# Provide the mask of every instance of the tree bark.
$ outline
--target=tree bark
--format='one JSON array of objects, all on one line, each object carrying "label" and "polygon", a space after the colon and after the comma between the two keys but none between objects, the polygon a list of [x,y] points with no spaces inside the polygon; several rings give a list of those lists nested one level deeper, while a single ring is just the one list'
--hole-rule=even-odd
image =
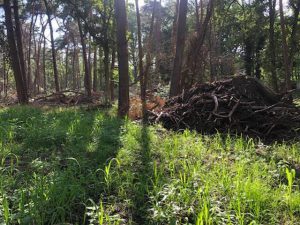
[{"label": "tree bark", "polygon": [[116,0],[115,3],[115,8],[117,35],[118,63],[119,61],[119,89],[118,114],[120,117],[124,117],[128,115],[129,109],[129,75],[128,52],[128,45],[126,36],[127,30],[127,22],[126,7],[125,0]]},{"label": "tree bark", "polygon": [[163,54],[162,45],[162,0],[159,0],[158,5],[157,4],[158,9],[156,9],[156,19],[154,33],[154,39],[153,39],[155,47],[155,72],[153,77],[152,82],[157,83],[158,83],[160,76],[160,71],[162,59],[162,52]]},{"label": "tree bark", "polygon": [[36,22],[38,17],[36,16],[34,20],[34,15],[33,10],[34,12],[34,6],[32,10],[31,14],[32,13],[30,25],[29,32],[29,39],[28,48],[28,52],[27,69],[28,67],[27,74],[27,84],[28,92],[30,93],[32,89],[32,85],[31,68],[31,55],[32,41],[32,37],[34,37],[34,31]]},{"label": "tree bark", "polygon": [[137,23],[137,27],[138,47],[138,56],[139,60],[138,65],[138,71],[140,80],[141,94],[142,110],[142,112],[143,120],[146,116],[146,94],[145,81],[143,67],[143,50],[142,43],[141,26],[141,22],[139,8],[138,0],[135,0],[136,10]]},{"label": "tree bark", "polygon": [[180,0],[179,9],[178,21],[177,26],[177,33],[176,50],[173,68],[173,71],[171,79],[170,93],[170,97],[172,97],[178,95],[181,91],[182,74],[181,72],[183,60],[183,56],[185,43],[186,21],[187,9],[187,0]]},{"label": "tree bark", "polygon": [[283,60],[285,72],[285,89],[288,90],[290,89],[291,85],[291,77],[288,52],[287,36],[285,20],[283,10],[283,4],[282,0],[279,0],[279,1],[280,21],[282,37],[282,42]]},{"label": "tree bark", "polygon": [[91,97],[91,81],[89,69],[89,63],[88,61],[86,48],[85,39],[83,32],[81,23],[79,17],[78,18],[78,25],[80,36],[81,43],[82,47],[82,51],[84,66],[85,72],[84,81],[84,85],[86,92],[87,96],[90,97]]},{"label": "tree bark", "polygon": [[180,0],[176,0],[175,10],[175,14],[173,23],[172,34],[172,48],[175,55],[176,50],[176,46],[177,30],[178,18],[179,10],[179,6]]},{"label": "tree bark", "polygon": [[277,93],[278,91],[278,86],[276,70],[276,55],[275,36],[275,32],[274,27],[275,23],[276,11],[276,0],[269,0],[269,44],[270,58],[271,72],[272,84],[273,88]]},{"label": "tree bark", "polygon": [[37,49],[37,53],[35,59],[36,57],[36,69],[35,80],[34,84],[35,82],[35,87],[37,88],[36,92],[39,93],[40,91],[41,78],[40,67],[40,59],[42,43],[42,36],[40,36],[40,37],[37,44],[38,45]]},{"label": "tree bark", "polygon": [[8,97],[7,96],[8,90],[8,74],[7,70],[6,59],[4,59],[3,62],[3,86],[4,98]]},{"label": "tree bark", "polygon": [[46,94],[47,90],[47,81],[46,66],[46,38],[44,34],[43,35],[44,39],[43,37],[43,83],[44,91]]},{"label": "tree bark", "polygon": [[47,0],[44,0],[45,7],[46,9],[46,13],[48,18],[48,22],[50,31],[51,45],[52,56],[53,66],[54,78],[55,82],[55,86],[56,92],[58,92],[60,91],[59,82],[59,78],[57,64],[57,60],[56,56],[54,40],[54,36],[52,24],[51,17],[51,11],[49,6]]},{"label": "tree bark", "polygon": [[19,11],[18,0],[13,0],[14,13],[15,21],[15,29],[17,48],[19,57],[20,65],[24,82],[24,87],[26,90],[27,95],[28,95],[27,84],[26,70],[25,63],[25,59],[23,49],[22,32],[19,15]]},{"label": "tree bark", "polygon": [[111,65],[110,72],[110,95],[111,101],[114,101],[115,97],[114,92],[114,79],[113,75],[114,77],[115,60],[116,57],[114,56],[116,55],[115,52],[115,48],[113,48],[112,51]]},{"label": "tree bark", "polygon": [[65,66],[65,89],[69,88],[68,87],[69,73],[69,48],[70,48],[68,43],[66,51]]},{"label": "tree bark", "polygon": [[98,53],[97,48],[99,47],[95,46],[94,51],[94,59],[93,64],[94,62],[93,69],[93,90],[95,93],[98,89],[98,70],[97,55]]},{"label": "tree bark", "polygon": [[[10,0],[4,0],[5,20],[6,27],[7,29],[7,33],[9,48],[9,53],[12,65],[12,67],[16,84],[16,88],[19,102],[23,104],[28,102],[28,96],[26,86],[26,82],[24,79],[24,75],[21,66],[17,45],[15,37],[14,27],[12,17],[11,7],[11,3]],[[17,13],[19,12],[14,12]]]},{"label": "tree bark", "polygon": [[[146,63],[144,71],[144,90],[146,93],[149,84],[151,83],[150,81],[149,74],[152,62],[152,58],[153,58],[151,54],[153,53],[153,37],[154,25],[156,6],[156,0],[154,0],[153,3],[152,16],[151,18],[150,31],[147,42],[147,47],[146,52],[147,50],[146,57]],[[147,98],[146,94],[145,92],[145,97]],[[143,119],[146,120],[147,118]]]},{"label": "tree bark", "polygon": [[294,13],[292,21],[292,26],[290,40],[290,48],[288,61],[289,65],[289,70],[292,78],[293,70],[294,58],[296,51],[297,53],[297,48],[298,36],[297,38],[299,16],[300,4],[300,0],[297,0],[295,4],[292,4],[292,6]]},{"label": "tree bark", "polygon": [[200,27],[200,21],[199,8],[200,8],[198,4],[198,0],[194,0],[195,6],[195,21],[196,19],[195,23],[197,32],[199,33]]},{"label": "tree bark", "polygon": [[109,45],[108,40],[109,39],[105,38],[105,42],[103,46],[104,57],[103,59],[104,67],[104,71],[105,89],[105,102],[108,103],[110,102],[110,88],[109,75],[110,77],[109,70],[109,53],[110,53],[109,49]]},{"label": "tree bark", "polygon": [[99,50],[98,54],[99,60],[99,78],[98,76],[99,82],[99,90],[103,91],[104,87],[103,89],[103,65],[104,64],[102,58],[103,60],[103,50],[102,52],[100,47]]},{"label": "tree bark", "polygon": [[76,65],[76,54],[77,52],[75,42],[74,42],[72,61],[72,86],[75,91],[77,87],[77,82],[76,77],[77,79],[76,72],[77,74]]}]

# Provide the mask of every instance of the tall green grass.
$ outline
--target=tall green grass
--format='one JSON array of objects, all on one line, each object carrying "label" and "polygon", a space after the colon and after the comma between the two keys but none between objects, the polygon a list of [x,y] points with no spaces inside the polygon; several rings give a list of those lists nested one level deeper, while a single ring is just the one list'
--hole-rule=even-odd
[{"label": "tall green grass", "polygon": [[14,107],[0,111],[0,223],[5,224],[109,224],[113,225],[130,224],[202,225],[215,224],[300,224],[300,192],[299,187],[300,143],[286,143],[267,146],[239,136],[205,136],[188,131],[181,133],[168,132],[159,126],[143,126],[136,122],[118,119],[112,114],[106,111],[88,111],[81,109],[58,109],[45,110],[29,107]]}]

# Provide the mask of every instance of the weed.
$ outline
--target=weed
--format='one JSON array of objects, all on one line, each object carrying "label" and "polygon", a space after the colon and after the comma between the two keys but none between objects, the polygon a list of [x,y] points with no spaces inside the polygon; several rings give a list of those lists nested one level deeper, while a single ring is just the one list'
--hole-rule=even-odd
[{"label": "weed", "polygon": [[112,111],[86,111],[82,109],[52,109],[47,111],[35,108],[22,106],[9,108],[0,111],[0,223],[7,224],[98,224],[102,225],[133,224],[175,224],[179,225],[246,224],[300,224],[300,200],[299,179],[295,170],[291,166],[300,162],[299,143],[289,144],[275,144],[267,147],[256,141],[238,136],[223,135],[205,136],[189,131],[178,133],[167,131],[158,126],[144,126],[132,121],[118,119]]}]

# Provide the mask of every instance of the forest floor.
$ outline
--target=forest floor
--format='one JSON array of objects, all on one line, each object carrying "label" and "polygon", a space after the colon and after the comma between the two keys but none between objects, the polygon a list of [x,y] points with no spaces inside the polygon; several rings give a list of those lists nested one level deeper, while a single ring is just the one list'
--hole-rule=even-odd
[{"label": "forest floor", "polygon": [[162,224],[166,225],[187,224],[300,224],[300,143],[274,143],[268,146],[248,138],[216,135],[205,136],[189,131],[178,133],[165,130],[160,125],[144,126],[137,122],[118,119],[115,115],[115,109],[105,110],[92,110],[79,108],[46,108],[15,106],[0,109],[0,224],[134,224],[138,225],[149,224]]}]

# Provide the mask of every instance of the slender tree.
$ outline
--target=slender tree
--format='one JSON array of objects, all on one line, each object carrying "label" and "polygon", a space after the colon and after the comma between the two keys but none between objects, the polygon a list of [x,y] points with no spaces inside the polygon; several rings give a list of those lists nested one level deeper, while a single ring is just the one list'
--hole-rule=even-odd
[{"label": "slender tree", "polygon": [[85,74],[84,79],[84,85],[86,93],[88,97],[91,97],[91,81],[90,72],[90,68],[87,56],[86,46],[84,34],[82,28],[81,22],[80,21],[80,17],[78,17],[78,25],[80,37],[82,48],[82,53],[84,65]]},{"label": "slender tree", "polygon": [[186,26],[187,6],[187,0],[180,0],[179,6],[179,10],[177,22],[177,31],[176,50],[173,67],[173,71],[171,79],[170,93],[170,97],[176,96],[176,95],[180,93],[182,85],[181,83],[182,81],[182,74],[181,72],[183,61],[184,46],[185,40]]},{"label": "slender tree", "polygon": [[34,10],[35,10],[36,1],[32,1],[34,2],[31,2],[31,8],[32,6],[31,13],[31,19],[29,31],[29,35],[28,50],[27,69],[28,67],[27,74],[27,81],[28,93],[29,91],[29,94],[32,89],[32,77],[31,70],[32,72],[31,65],[31,56],[32,42],[32,38],[34,38],[35,34],[35,25],[37,21],[38,16],[35,16]]},{"label": "slender tree", "polygon": [[15,29],[17,48],[19,57],[19,61],[21,69],[24,82],[24,87],[26,90],[27,93],[27,84],[26,80],[27,80],[26,76],[25,59],[23,49],[22,30],[20,22],[18,0],[13,0],[14,15],[15,23]]},{"label": "slender tree", "polygon": [[278,91],[278,87],[276,69],[276,57],[275,38],[275,30],[274,30],[276,14],[276,0],[269,0],[269,43],[270,59],[271,71],[272,85],[275,91]]},{"label": "slender tree", "polygon": [[128,45],[126,36],[127,30],[127,17],[125,0],[115,0],[115,7],[117,38],[118,59],[119,77],[119,90],[118,113],[119,117],[123,117],[127,115],[129,110],[129,75],[128,52]]},{"label": "slender tree", "polygon": [[45,7],[46,9],[46,13],[48,18],[48,22],[50,31],[51,45],[52,58],[53,68],[54,75],[55,85],[56,92],[59,92],[60,90],[59,82],[59,78],[57,64],[57,60],[55,48],[54,37],[54,33],[52,24],[51,13],[51,9],[47,0],[44,0]]},{"label": "slender tree", "polygon": [[279,0],[279,1],[280,21],[282,37],[282,47],[283,57],[285,76],[285,86],[286,90],[290,89],[291,85],[291,73],[289,64],[288,51],[287,36],[285,19],[284,17],[283,4],[282,0]]},{"label": "slender tree", "polygon": [[141,21],[140,16],[139,5],[138,0],[135,0],[136,11],[137,27],[138,46],[138,59],[139,57],[138,66],[138,70],[140,81],[141,92],[142,110],[143,118],[145,118],[146,114],[146,93],[145,86],[143,66],[143,49],[142,44],[141,25]]},{"label": "slender tree", "polygon": [[66,50],[65,63],[65,89],[69,88],[68,87],[69,75],[69,53],[70,45],[68,42]]},{"label": "slender tree", "polygon": [[[15,32],[14,27],[18,27],[13,25],[11,2],[10,0],[4,0],[5,20],[5,25],[6,23],[8,41],[9,49],[9,53],[12,65],[12,67],[16,84],[16,88],[19,102],[23,104],[28,102],[28,97],[26,85],[26,80],[23,80],[25,76],[21,67],[21,62],[23,59],[23,64],[24,62],[24,58],[22,59],[19,58],[23,55],[19,54],[20,50],[20,45],[17,45],[16,34],[19,32]],[[17,24],[19,23],[18,19],[20,18],[15,16],[15,23]],[[15,11],[17,7],[14,7],[14,14],[18,14],[18,11]],[[21,38],[20,36],[19,39]]]},{"label": "slender tree", "polygon": [[95,93],[98,89],[98,62],[97,64],[98,59],[97,61],[98,48],[96,45],[94,48],[94,54],[93,65],[94,63],[93,68],[93,90]]},{"label": "slender tree", "polygon": [[114,46],[112,49],[111,63],[110,74],[110,95],[111,101],[114,101],[115,97],[114,92],[114,88],[115,84],[114,79],[114,71],[115,67],[116,53]]}]

